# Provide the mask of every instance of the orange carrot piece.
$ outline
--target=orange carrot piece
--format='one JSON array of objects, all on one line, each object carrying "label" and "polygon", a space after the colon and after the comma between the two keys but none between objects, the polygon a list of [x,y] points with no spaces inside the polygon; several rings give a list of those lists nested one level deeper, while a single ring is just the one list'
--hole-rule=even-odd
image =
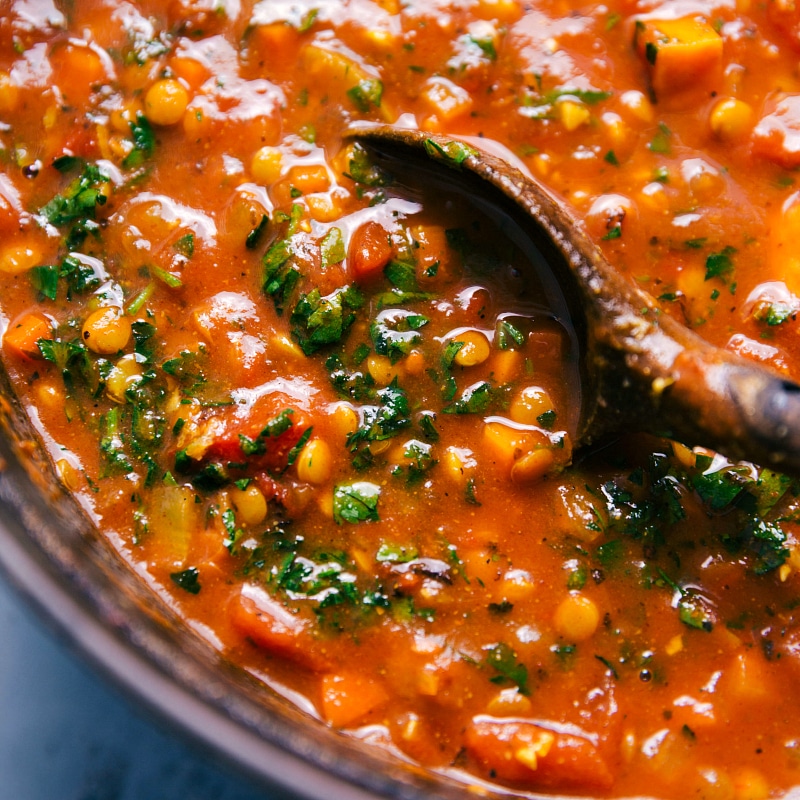
[{"label": "orange carrot piece", "polygon": [[231,620],[234,627],[245,637],[271,654],[291,661],[299,666],[315,671],[321,671],[330,668],[330,664],[309,630],[309,622],[304,618],[294,614],[260,588],[245,583],[239,596],[235,598],[230,608]]},{"label": "orange carrot piece", "polygon": [[550,731],[532,723],[505,721],[486,718],[475,720],[466,732],[466,746],[468,751],[486,770],[502,780],[523,781],[528,785],[560,791],[577,791],[589,794],[595,791],[609,789],[613,782],[613,775],[605,760],[591,741],[578,735]]},{"label": "orange carrot piece", "polygon": [[40,351],[37,342],[41,339],[52,339],[52,328],[50,322],[39,314],[27,313],[20,317],[8,327],[2,342],[8,351],[19,357],[28,358],[35,358],[40,356]]},{"label": "orange carrot piece", "polygon": [[340,728],[348,726],[361,720],[373,711],[384,705],[389,699],[387,692],[382,685],[371,679],[356,673],[334,673],[323,676],[322,681],[322,715],[335,727]]}]

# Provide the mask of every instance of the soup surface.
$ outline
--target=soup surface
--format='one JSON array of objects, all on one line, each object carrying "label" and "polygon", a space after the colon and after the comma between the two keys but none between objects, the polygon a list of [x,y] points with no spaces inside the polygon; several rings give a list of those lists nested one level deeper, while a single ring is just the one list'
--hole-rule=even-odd
[{"label": "soup surface", "polygon": [[343,136],[347,123],[364,118],[479,140],[521,164],[570,204],[615,265],[706,339],[800,380],[800,193],[795,184],[800,158],[800,9],[787,0],[609,0],[604,4],[543,0],[172,0],[7,1],[0,17],[0,298],[3,361],[64,482],[130,566],[203,637],[231,659],[322,721],[473,786],[591,795],[754,800],[782,795],[800,781],[800,718],[794,706],[800,682],[800,487],[787,477],[684,444],[632,435],[574,454],[571,443],[581,405],[576,341],[557,294],[537,276],[501,220],[490,220],[423,174],[395,174]]}]

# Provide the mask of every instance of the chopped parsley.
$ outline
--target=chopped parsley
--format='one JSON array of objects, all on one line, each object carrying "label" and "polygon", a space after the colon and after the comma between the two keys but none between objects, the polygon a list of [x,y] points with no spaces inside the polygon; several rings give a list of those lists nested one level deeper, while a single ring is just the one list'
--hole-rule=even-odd
[{"label": "chopped parsley", "polygon": [[371,325],[370,333],[374,349],[377,354],[389,357],[390,361],[394,364],[401,358],[409,354],[413,346],[421,340],[420,329],[426,325],[429,321],[425,316],[401,309],[387,309],[380,312]]},{"label": "chopped parsley", "polygon": [[393,437],[411,425],[410,410],[407,396],[404,390],[400,388],[396,380],[376,393],[379,404],[365,406],[361,408],[362,422],[358,429],[347,437],[347,446],[350,451],[357,454],[356,466],[367,466],[369,462],[369,453],[368,446],[370,442],[382,441]]},{"label": "chopped parsley", "polygon": [[130,123],[133,148],[125,157],[122,162],[123,169],[133,169],[141,167],[145,161],[153,155],[155,148],[155,135],[151,125],[145,116],[139,113],[136,117],[135,121]]},{"label": "chopped parsley", "polygon": [[326,234],[321,243],[321,255],[323,269],[340,263],[345,260],[346,254],[342,232],[340,228],[336,227],[332,227]]},{"label": "chopped parsley", "polygon": [[347,91],[347,96],[359,112],[366,114],[373,108],[380,108],[383,91],[383,85],[380,80],[373,78],[365,78]]},{"label": "chopped parsley", "polygon": [[191,594],[196,595],[201,591],[201,585],[199,579],[199,570],[195,567],[190,567],[181,571],[170,573],[170,578],[178,587]]},{"label": "chopped parsley", "polygon": [[498,673],[490,679],[493,683],[511,682],[516,685],[522,695],[530,695],[530,689],[528,683],[528,671],[525,665],[517,661],[517,656],[513,648],[504,642],[500,642],[487,650],[485,661],[486,666]]},{"label": "chopped parsley", "polygon": [[277,313],[282,314],[301,278],[299,270],[291,260],[294,253],[292,240],[303,213],[303,206],[294,203],[288,222],[288,226],[284,236],[275,241],[268,249],[262,260],[263,272],[263,279],[262,288],[265,294],[273,300]]},{"label": "chopped parsley", "polygon": [[267,422],[264,428],[254,440],[242,434],[239,434],[240,445],[243,452],[246,456],[251,456],[262,455],[267,452],[266,441],[271,438],[277,438],[293,427],[292,417],[295,412],[291,409],[284,409],[275,417]]},{"label": "chopped parsley", "polygon": [[39,215],[49,223],[58,227],[87,220],[93,220],[96,208],[105,204],[107,199],[101,187],[109,181],[96,164],[88,163],[72,157],[64,157],[54,161],[53,166],[60,171],[71,171],[77,164],[82,164],[82,172],[60,193],[39,209]]},{"label": "chopped parsley", "polygon": [[323,297],[317,288],[299,298],[290,318],[292,329],[292,335],[306,355],[311,355],[325,346],[339,342],[356,317],[354,312],[364,304],[365,298],[356,285],[349,285]]},{"label": "chopped parsley", "polygon": [[378,504],[381,492],[380,486],[366,481],[360,481],[348,484],[339,484],[335,486],[333,500],[333,515],[337,525],[346,522],[353,524],[370,521],[379,521]]},{"label": "chopped parsley", "polygon": [[462,142],[456,141],[439,142],[433,139],[429,138],[424,141],[424,146],[426,151],[431,158],[438,160],[451,167],[456,169],[460,169],[462,164],[470,157],[478,155],[478,151],[474,148]]},{"label": "chopped parsley", "polygon": [[728,246],[721,251],[709,254],[705,263],[705,280],[709,280],[715,277],[724,277],[733,271],[734,267],[732,257],[736,252],[735,248]]}]

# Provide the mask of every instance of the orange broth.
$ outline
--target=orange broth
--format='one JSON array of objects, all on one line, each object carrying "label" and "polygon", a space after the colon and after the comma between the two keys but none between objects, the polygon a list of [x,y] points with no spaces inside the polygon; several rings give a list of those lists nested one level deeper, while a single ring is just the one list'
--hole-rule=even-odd
[{"label": "orange broth", "polygon": [[460,197],[406,174],[401,182],[343,135],[348,123],[365,118],[485,141],[518,161],[573,206],[613,263],[705,338],[799,380],[800,194],[795,186],[800,157],[800,11],[784,0],[653,1],[473,0],[176,0],[157,2],[9,0],[0,18],[0,299],[4,363],[66,486],[132,569],[214,647],[326,724],[394,749],[421,766],[459,776],[468,786],[599,796],[755,800],[782,795],[800,781],[800,720],[793,706],[800,680],[800,488],[789,478],[675,442],[630,435],[586,453],[571,450],[580,401],[576,342],[563,309],[503,232]]}]

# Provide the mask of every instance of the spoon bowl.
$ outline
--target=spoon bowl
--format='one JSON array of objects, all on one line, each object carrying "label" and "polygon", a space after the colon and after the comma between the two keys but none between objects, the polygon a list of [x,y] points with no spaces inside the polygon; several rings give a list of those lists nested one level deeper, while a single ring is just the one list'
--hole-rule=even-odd
[{"label": "spoon bowl", "polygon": [[436,168],[438,180],[458,185],[481,206],[492,206],[515,221],[529,238],[562,289],[581,348],[582,400],[573,442],[576,448],[591,445],[615,433],[641,431],[711,448],[734,460],[746,460],[800,476],[800,386],[767,368],[711,344],[662,311],[657,301],[618,272],[584,231],[581,221],[545,186],[498,157],[451,138],[393,126],[359,126],[348,129],[348,137],[361,143],[391,168],[392,162],[405,170]]}]

